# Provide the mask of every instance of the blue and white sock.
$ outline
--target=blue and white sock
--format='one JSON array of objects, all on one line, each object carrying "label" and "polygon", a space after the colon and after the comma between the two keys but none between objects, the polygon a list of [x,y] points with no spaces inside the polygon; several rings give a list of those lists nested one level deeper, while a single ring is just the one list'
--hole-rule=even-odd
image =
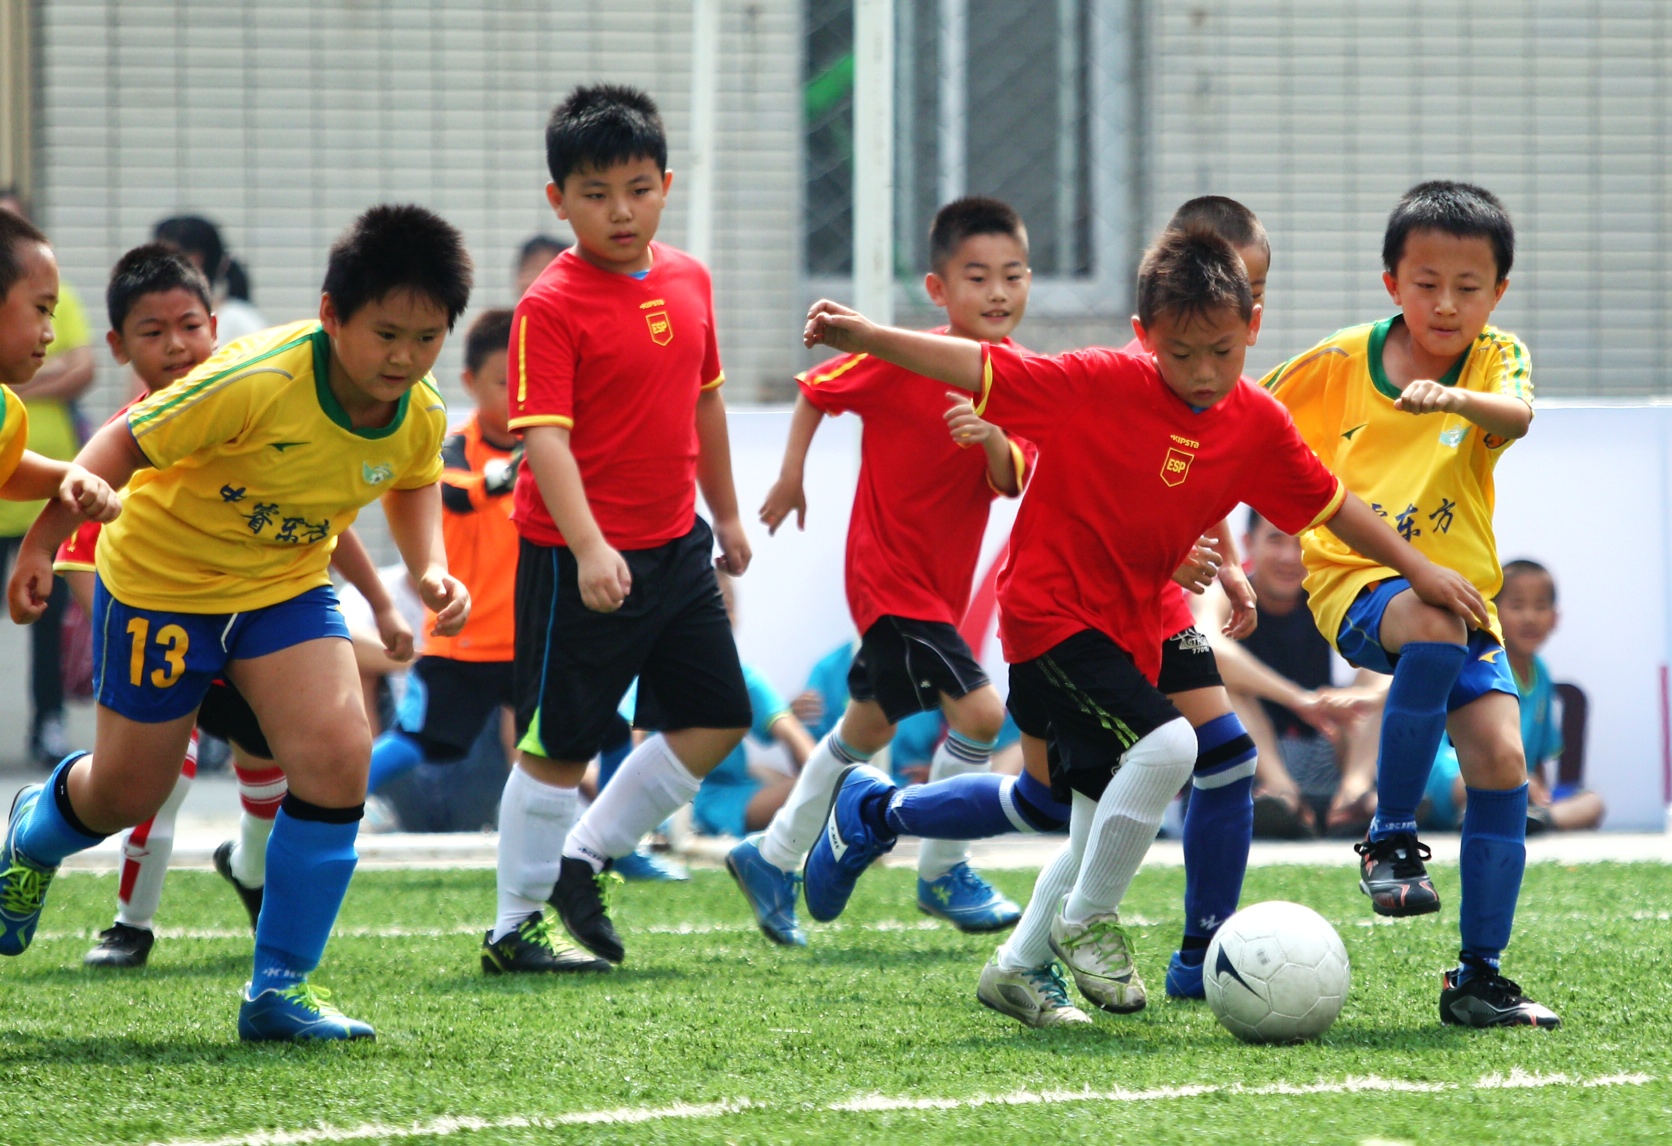
[{"label": "blue and white sock", "polygon": [[1256,746],[1235,713],[1227,713],[1197,728],[1198,751],[1184,823],[1183,840],[1186,880],[1184,933],[1180,951],[1186,963],[1200,962],[1217,928],[1237,909],[1247,864],[1253,828],[1252,788],[1256,762]]},{"label": "blue and white sock", "polygon": [[1053,799],[1048,788],[1025,773],[1017,777],[972,773],[929,784],[896,789],[876,801],[870,801],[860,810],[869,827],[886,839],[903,834],[932,839],[966,840],[986,838],[1016,832],[1058,831],[1067,824],[1069,806]]},{"label": "blue and white sock", "polygon": [[[974,740],[955,731],[950,731],[935,751],[931,762],[930,783],[990,771],[992,753],[998,742]],[[919,850],[918,873],[920,880],[932,882],[946,876],[954,867],[968,860],[967,842],[964,836],[940,839],[926,839]]]},{"label": "blue and white sock", "polygon": [[56,867],[68,856],[95,846],[107,837],[93,832],[79,819],[70,803],[67,786],[69,772],[74,763],[87,754],[79,752],[69,755],[57,765],[34,804],[27,819],[17,824],[11,845],[39,867]]},{"label": "blue and white sock", "polygon": [[1468,790],[1461,832],[1460,879],[1460,928],[1464,979],[1470,974],[1468,956],[1495,969],[1509,940],[1525,866],[1525,836],[1528,787],[1524,784],[1512,790]]},{"label": "blue and white sock", "polygon": [[373,744],[367,787],[368,792],[376,792],[384,785],[411,771],[424,761],[424,753],[417,739],[401,729],[392,729],[381,734]]},{"label": "blue and white sock", "polygon": [[324,808],[304,801],[289,793],[275,818],[268,844],[267,879],[262,910],[257,924],[254,963],[250,993],[252,998],[269,989],[285,989],[304,980],[319,964],[357,863],[355,842],[364,805],[347,808]]},{"label": "blue and white sock", "polygon": [[1465,663],[1467,651],[1463,646],[1438,642],[1414,642],[1402,646],[1386,701],[1380,738],[1377,779],[1378,807],[1370,829],[1370,839],[1378,840],[1394,834],[1416,832],[1416,810],[1424,791],[1445,728],[1447,700]]}]

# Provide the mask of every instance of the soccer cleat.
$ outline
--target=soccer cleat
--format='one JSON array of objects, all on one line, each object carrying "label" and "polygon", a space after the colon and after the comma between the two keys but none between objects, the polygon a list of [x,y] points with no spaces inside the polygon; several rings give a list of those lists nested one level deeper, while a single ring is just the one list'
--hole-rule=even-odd
[{"label": "soccer cleat", "polygon": [[605,890],[606,881],[619,880],[609,869],[596,873],[586,860],[565,856],[561,861],[559,877],[548,900],[557,911],[566,930],[581,946],[612,963],[621,963],[625,955],[624,948],[607,913]]},{"label": "soccer cleat", "polygon": [[917,905],[924,913],[947,920],[963,933],[980,933],[1000,931],[1014,926],[1021,917],[1021,909],[969,867],[967,863],[960,862],[944,875],[932,881],[919,878],[917,885]]},{"label": "soccer cleat", "polygon": [[1439,1006],[1442,1023],[1479,1028],[1526,1026],[1553,1030],[1561,1025],[1561,1019],[1548,1008],[1524,996],[1519,985],[1487,965],[1474,963],[1471,976],[1459,982],[1463,967],[1444,972]]},{"label": "soccer cleat", "polygon": [[1205,999],[1204,974],[1204,962],[1185,963],[1181,952],[1175,951],[1171,958],[1165,980],[1165,992],[1168,997],[1176,999]]},{"label": "soccer cleat", "polygon": [[497,942],[493,941],[491,929],[485,934],[481,952],[482,970],[488,974],[527,973],[568,973],[607,972],[612,969],[610,963],[556,939],[554,924],[541,911],[528,915],[517,928]]},{"label": "soccer cleat", "polygon": [[44,784],[32,784],[21,789],[14,798],[9,815],[6,839],[0,847],[0,955],[17,956],[26,950],[33,939],[48,889],[57,870],[57,866],[38,866],[13,845],[19,819],[27,816],[46,789]]},{"label": "soccer cleat", "polygon": [[248,913],[253,932],[257,925],[264,897],[264,887],[247,887],[236,877],[231,867],[231,856],[236,843],[230,839],[220,844],[213,854],[212,860],[214,868],[235,890]]},{"label": "soccer cleat", "polygon": [[330,992],[303,981],[285,989],[270,988],[251,998],[246,984],[238,1020],[239,1038],[245,1041],[292,1041],[375,1039],[375,1032],[368,1023],[348,1017],[327,1002]]},{"label": "soccer cleat", "polygon": [[895,847],[896,839],[880,842],[860,817],[860,808],[865,798],[896,788],[880,770],[868,765],[849,765],[837,779],[825,830],[820,834],[804,865],[804,894],[810,916],[823,923],[841,916],[861,874],[872,862]]},{"label": "soccer cleat", "polygon": [[676,882],[689,880],[689,873],[682,865],[641,850],[636,850],[613,861],[610,868],[624,880],[632,882]]},{"label": "soccer cleat", "polygon": [[976,993],[978,1001],[993,1010],[1016,1019],[1027,1026],[1038,1028],[1092,1023],[1091,1018],[1069,1002],[1064,981],[1055,962],[1042,967],[1016,971],[1001,968],[995,955],[983,968]]},{"label": "soccer cleat", "polygon": [[119,922],[99,934],[100,942],[84,955],[84,964],[91,967],[135,968],[144,966],[156,939],[151,929],[133,927]]},{"label": "soccer cleat", "polygon": [[1068,924],[1059,910],[1052,920],[1049,935],[1050,948],[1066,965],[1082,995],[1099,1008],[1117,1014],[1133,1013],[1142,1010],[1147,1002],[1145,987],[1135,968],[1127,935],[1116,914],[1095,916],[1081,924]]},{"label": "soccer cleat", "polygon": [[1366,839],[1353,846],[1360,857],[1361,877],[1359,888],[1371,898],[1375,913],[1392,917],[1414,916],[1439,911],[1440,903],[1424,864],[1431,856],[1430,849],[1410,833],[1398,833],[1379,840]]},{"label": "soccer cleat", "polygon": [[725,865],[753,910],[759,928],[768,939],[779,945],[805,947],[808,939],[796,920],[796,902],[801,874],[784,872],[764,859],[759,850],[761,832],[748,836],[727,853]]}]

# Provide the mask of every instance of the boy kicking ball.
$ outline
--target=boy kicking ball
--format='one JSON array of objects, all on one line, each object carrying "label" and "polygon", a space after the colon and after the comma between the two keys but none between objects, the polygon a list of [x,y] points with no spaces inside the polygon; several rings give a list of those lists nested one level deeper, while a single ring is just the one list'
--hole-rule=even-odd
[{"label": "boy kicking ball", "polygon": [[[94,621],[98,725],[93,753],[72,753],[43,784],[25,788],[14,803],[0,861],[0,954],[19,955],[31,944],[50,882],[61,860],[155,814],[173,790],[201,701],[216,676],[225,673],[249,702],[290,782],[268,842],[268,869],[252,974],[239,1012],[238,1033],[246,1041],[373,1038],[371,1026],[340,1013],[311,982],[356,863],[354,842],[363,809],[370,743],[353,655],[326,569],[335,540],[365,505],[381,497],[391,533],[441,632],[458,631],[469,613],[468,592],[448,574],[438,545],[445,409],[427,375],[469,295],[472,270],[459,233],[436,215],[417,207],[383,206],[364,213],[334,245],[328,258],[319,318],[242,340],[100,430],[82,451],[80,464],[119,487],[144,470],[98,547]],[[15,619],[28,621],[45,609],[53,552],[75,524],[68,512],[49,504],[26,537],[7,595]]]}]

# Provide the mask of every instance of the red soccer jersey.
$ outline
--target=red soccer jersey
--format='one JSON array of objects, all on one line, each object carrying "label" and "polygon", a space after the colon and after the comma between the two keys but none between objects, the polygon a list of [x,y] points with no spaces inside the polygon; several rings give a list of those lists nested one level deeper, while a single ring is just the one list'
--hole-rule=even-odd
[{"label": "red soccer jersey", "polygon": [[[694,414],[699,393],[722,383],[708,270],[697,260],[662,243],[651,243],[653,266],[643,278],[598,269],[569,249],[553,261],[523,296],[515,311],[507,364],[511,429],[550,425],[566,427],[590,508],[609,545],[618,549],[647,549],[684,536],[693,525],[698,445]],[[535,483],[531,466],[519,473],[513,517],[522,536],[544,545],[565,544]]]},{"label": "red soccer jersey", "polygon": [[1013,533],[1010,558],[1000,578],[1000,631],[1009,663],[1033,660],[1076,632],[1091,628],[1114,640],[1152,682],[1160,667],[1162,591],[1201,533],[1244,501],[1285,532],[1300,532],[1332,516],[1346,492],[1304,444],[1283,407],[1246,378],[1220,403],[1198,414],[1166,386],[1152,360],[1101,347],[1055,356],[1025,356],[1005,347],[986,347],[984,389],[977,407],[982,416],[1039,444],[1040,459]]},{"label": "red soccer jersey", "polygon": [[[864,354],[842,356],[798,376],[803,396],[826,415],[855,412],[862,420],[861,464],[846,547],[846,587],[851,614],[860,634],[885,615],[958,625],[967,609],[994,490],[988,479],[985,449],[960,447],[953,441],[943,417],[950,404],[946,386]],[[1010,441],[1020,484],[1031,469],[1032,445]]]}]

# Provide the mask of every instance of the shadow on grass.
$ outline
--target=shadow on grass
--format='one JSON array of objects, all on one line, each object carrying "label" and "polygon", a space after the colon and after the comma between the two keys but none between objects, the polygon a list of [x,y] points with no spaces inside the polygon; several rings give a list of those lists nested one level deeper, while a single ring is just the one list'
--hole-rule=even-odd
[{"label": "shadow on grass", "polygon": [[135,969],[118,969],[56,964],[9,971],[4,981],[13,986],[38,986],[49,989],[67,986],[82,987],[183,979],[225,979],[241,975],[248,979],[251,956],[247,952],[239,954],[222,954],[196,958],[190,963],[158,963]]},{"label": "shadow on grass", "polygon": [[431,978],[425,981],[423,989],[427,992],[472,995],[520,995],[549,991],[589,991],[604,992],[641,985],[672,983],[701,978],[671,966],[619,966],[609,972],[488,975],[479,971],[475,973],[463,972],[456,976]]},{"label": "shadow on grass", "polygon": [[145,1038],[128,1035],[94,1035],[54,1036],[15,1032],[0,1034],[0,1074],[19,1067],[38,1068],[48,1065],[110,1066],[127,1067],[137,1063],[152,1067],[224,1063],[236,1065],[250,1062],[253,1055],[375,1054],[376,1043],[244,1043],[236,1037],[236,1008],[228,1008],[224,1016],[216,1016],[199,1041],[174,1038]]}]

